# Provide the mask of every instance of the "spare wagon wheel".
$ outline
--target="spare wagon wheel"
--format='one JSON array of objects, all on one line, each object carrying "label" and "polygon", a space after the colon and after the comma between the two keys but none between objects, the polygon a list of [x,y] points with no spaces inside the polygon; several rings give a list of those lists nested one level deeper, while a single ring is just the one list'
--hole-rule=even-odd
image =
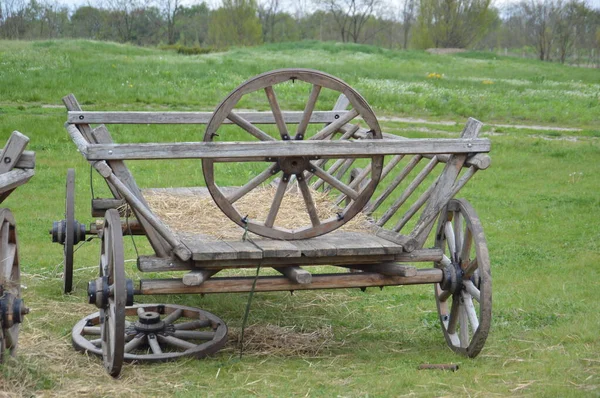
[{"label": "spare wagon wheel", "polygon": [[25,306],[21,296],[20,273],[19,264],[17,236],[15,222],[11,212],[7,209],[0,209],[0,362],[2,364],[5,351],[9,350],[10,355],[14,355],[17,347],[20,327],[23,317],[30,311]]},{"label": "spare wagon wheel", "polygon": [[[341,181],[344,170],[339,170],[345,159],[337,159],[329,169],[325,168],[317,147],[314,156],[279,156],[275,153],[265,159],[267,166],[264,170],[233,192],[222,189],[216,182],[215,163],[231,161],[227,159],[218,160],[202,159],[203,171],[208,190],[218,206],[232,221],[256,234],[275,239],[303,239],[318,236],[339,228],[361,211],[372,195],[380,178],[383,164],[383,156],[367,156],[357,161],[367,163],[364,167],[371,168],[369,183],[355,186]],[[370,131],[369,138],[382,139],[382,133],[376,117],[369,105],[357,91],[339,79],[319,71],[304,69],[282,69],[258,75],[239,86],[218,106],[208,124],[204,137],[205,142],[222,142],[233,141],[241,135],[225,126],[227,118],[238,131],[242,132],[242,139],[269,141],[280,139],[294,145],[295,140],[353,140],[353,129],[346,129],[346,134],[338,134],[344,126],[360,123]],[[236,202],[274,176],[280,177],[268,214],[255,218],[247,217],[234,206]],[[332,195],[344,194],[352,200],[344,208],[340,208],[335,216],[320,220],[308,182],[312,174],[331,186]],[[291,192],[288,188],[295,178],[306,209],[298,209],[306,213],[310,222],[292,229],[286,228],[276,219],[284,197]],[[250,98],[261,98],[263,90],[270,109],[270,120],[278,126],[275,137],[261,129],[258,122],[252,123],[240,115],[240,109],[236,108],[240,102],[245,103]],[[285,94],[292,89],[289,84],[305,86],[307,96],[301,117],[293,122],[295,129],[290,129],[291,120],[287,120],[276,94],[276,89]],[[308,124],[316,124],[317,120],[311,120],[319,98],[337,98],[341,94],[345,95],[352,109],[340,110],[325,126],[321,123],[316,131],[312,131]]]}]

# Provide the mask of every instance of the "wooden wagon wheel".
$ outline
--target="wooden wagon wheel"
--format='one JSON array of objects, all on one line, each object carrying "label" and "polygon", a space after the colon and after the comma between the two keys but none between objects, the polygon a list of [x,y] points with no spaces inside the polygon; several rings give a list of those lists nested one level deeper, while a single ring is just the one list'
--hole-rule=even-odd
[{"label": "wooden wagon wheel", "polygon": [[10,355],[14,355],[18,344],[20,325],[24,316],[30,311],[25,306],[21,298],[20,277],[17,236],[14,218],[8,209],[0,209],[0,363],[2,363],[4,354],[8,348]]},{"label": "wooden wagon wheel", "polygon": [[445,269],[447,277],[444,283],[434,285],[438,312],[445,338],[449,346],[453,351],[469,357],[476,357],[483,347],[487,338],[491,321],[492,299],[492,284],[489,258],[487,245],[479,218],[472,207],[466,200],[451,200],[441,212],[436,237],[435,246],[443,250],[444,256],[440,263],[436,263],[436,267]]},{"label": "wooden wagon wheel", "polygon": [[[254,233],[274,239],[304,239],[324,234],[342,226],[361,211],[373,193],[380,178],[383,164],[383,156],[364,157],[370,162],[370,179],[368,183],[358,186],[349,186],[331,173],[321,167],[318,156],[310,157],[278,157],[274,155],[265,159],[266,169],[232,193],[222,189],[216,184],[214,166],[218,161],[211,159],[202,159],[203,171],[208,190],[218,206],[232,221]],[[373,139],[381,139],[382,135],[378,122],[370,106],[355,90],[339,79],[319,71],[304,69],[282,69],[258,75],[239,86],[218,106],[208,124],[204,137],[205,142],[231,140],[222,127],[227,119],[242,131],[245,137],[265,141],[280,139],[285,141],[302,140],[352,139],[353,131],[349,124],[361,118],[368,128]],[[353,200],[335,216],[323,220],[319,219],[307,180],[313,173],[335,189]],[[268,214],[261,219],[252,219],[239,212],[233,204],[276,174],[281,177]],[[291,230],[276,223],[277,215],[289,183],[296,178],[311,223]],[[278,130],[275,138],[244,118],[235,107],[246,96],[250,96],[263,90],[265,94]],[[311,136],[307,129],[322,89],[334,91],[336,97],[343,93],[353,109],[340,111],[333,122],[321,128]],[[277,87],[290,83],[305,85],[308,93],[305,107],[295,131],[288,131],[288,124],[275,93]],[[350,129],[339,137],[335,135],[344,127]],[[344,163],[345,159],[338,159],[338,164]],[[224,159],[219,162],[229,161]]]},{"label": "wooden wagon wheel", "polygon": [[73,268],[73,259],[75,240],[75,213],[74,209],[75,205],[75,169],[68,169],[67,175],[66,186],[65,217],[66,224],[65,227],[65,234],[63,270],[63,292],[67,294],[72,292]]},{"label": "wooden wagon wheel", "polygon": [[104,365],[110,375],[115,377],[119,375],[124,358],[125,308],[127,301],[127,295],[124,264],[124,257],[123,238],[119,213],[116,209],[111,209],[106,212],[102,236],[100,263],[100,277],[95,282],[96,304],[100,309],[99,314],[101,321],[101,343]]},{"label": "wooden wagon wheel", "polygon": [[[157,362],[166,361],[188,356],[199,358],[215,353],[224,346],[227,340],[227,328],[225,323],[219,318],[209,312],[196,308],[170,304],[143,304],[126,308],[126,327],[124,335],[125,344],[124,349],[124,359],[128,361]],[[97,312],[80,320],[73,329],[72,334],[73,345],[78,350],[101,355],[100,322],[100,314]]]}]

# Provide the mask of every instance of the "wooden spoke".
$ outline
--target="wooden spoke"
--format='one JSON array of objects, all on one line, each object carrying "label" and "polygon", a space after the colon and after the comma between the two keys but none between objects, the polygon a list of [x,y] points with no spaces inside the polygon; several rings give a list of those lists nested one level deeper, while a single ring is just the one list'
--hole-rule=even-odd
[{"label": "wooden spoke", "polygon": [[457,261],[459,261],[463,245],[463,233],[464,235],[463,226],[463,215],[459,212],[455,212],[453,219],[455,239]]},{"label": "wooden spoke", "polygon": [[[458,200],[452,199],[441,212],[435,238],[435,247],[443,251],[442,260],[435,265],[440,268],[452,271],[458,275],[462,274],[462,278],[456,278],[448,290],[442,290],[438,284],[435,291],[436,301],[444,335],[449,346],[455,352],[470,357],[475,357],[482,349],[487,338],[491,322],[491,307],[492,301],[490,264],[487,246],[480,221],[470,204],[464,200]],[[451,306],[448,322],[444,322],[448,306]],[[471,252],[474,252],[474,258],[470,260]]]},{"label": "wooden spoke", "polygon": [[461,266],[464,270],[468,265],[470,260],[470,256],[472,244],[472,237],[470,229],[466,229],[463,235],[462,244],[460,250],[460,255],[459,259]]},{"label": "wooden spoke", "polygon": [[128,353],[138,348],[144,344],[148,342],[147,341],[146,335],[142,334],[140,334],[135,336],[132,340],[125,344],[124,351],[126,353]]},{"label": "wooden spoke", "polygon": [[356,109],[352,109],[352,110],[348,112],[342,116],[334,122],[329,124],[316,134],[309,139],[313,140],[321,140],[327,138],[336,132],[344,125],[350,122],[360,114]]},{"label": "wooden spoke", "polygon": [[470,261],[466,267],[464,269],[464,274],[463,278],[470,278],[473,274],[478,268],[478,262],[477,258],[474,258],[474,259]]},{"label": "wooden spoke", "polygon": [[183,315],[183,311],[182,309],[178,309],[176,310],[163,319],[163,322],[166,324],[171,324],[178,320]]},{"label": "wooden spoke", "polygon": [[227,198],[228,202],[232,204],[267,180],[270,177],[277,171],[279,166],[275,163],[274,163],[239,189],[234,193]]},{"label": "wooden spoke", "polygon": [[459,319],[459,328],[458,335],[459,333],[460,344],[461,348],[467,348],[469,344],[469,337],[468,316],[464,305],[460,305],[458,313]]},{"label": "wooden spoke", "polygon": [[284,176],[279,183],[277,190],[273,199],[273,201],[265,222],[265,226],[272,227],[273,225],[282,202],[283,197],[285,194],[288,184],[289,176]]},{"label": "wooden spoke", "polygon": [[478,330],[479,324],[476,311],[470,294],[465,291],[461,292],[461,297],[467,317],[473,334]]},{"label": "wooden spoke", "polygon": [[306,133],[306,129],[310,120],[313,111],[317,100],[321,90],[321,86],[313,84],[313,86],[308,100],[305,107],[302,119],[297,128],[296,133],[295,139],[303,139]]},{"label": "wooden spoke", "polygon": [[208,327],[210,326],[210,321],[208,320],[194,320],[196,321],[185,322],[174,324],[173,326],[175,330],[191,330]]},{"label": "wooden spoke", "polygon": [[99,327],[85,327],[84,329],[84,333],[87,335],[101,335],[101,328]]},{"label": "wooden spoke", "polygon": [[232,111],[227,117],[227,118],[240,127],[258,139],[262,141],[274,141],[275,139],[260,129],[255,126],[245,119]]},{"label": "wooden spoke", "polygon": [[165,343],[172,346],[183,349],[185,350],[195,348],[196,344],[189,342],[173,336],[163,335],[159,335],[158,338],[160,342]]},{"label": "wooden spoke", "polygon": [[454,299],[454,296],[451,304],[451,308],[448,321],[447,332],[451,334],[456,332],[456,328],[459,315],[460,303],[459,299]]},{"label": "wooden spoke", "polygon": [[163,352],[161,348],[156,335],[154,334],[149,334],[147,337],[147,342],[150,347],[153,354],[158,355],[162,354]]},{"label": "wooden spoke", "polygon": [[306,206],[309,217],[313,226],[317,226],[321,224],[320,220],[318,216],[315,204],[311,193],[303,173],[303,177],[298,179],[298,184]]},{"label": "wooden spoke", "polygon": [[447,221],[445,225],[445,231],[447,244],[450,252],[451,257],[455,262],[456,256],[456,244],[454,232],[452,224],[450,221]]},{"label": "wooden spoke", "polygon": [[345,194],[349,197],[356,200],[358,196],[358,192],[348,186],[333,176],[329,174],[321,168],[313,164],[311,171],[314,170],[313,173],[326,182],[337,189]]},{"label": "wooden spoke", "polygon": [[173,333],[173,337],[174,336],[181,339],[189,339],[206,340],[210,340],[214,338],[215,333],[213,332],[185,331],[187,330],[178,330]]},{"label": "wooden spoke", "polygon": [[282,139],[287,141],[289,138],[289,133],[286,126],[284,118],[277,100],[277,98],[272,86],[269,86],[264,89],[266,94],[277,125],[279,131]]},{"label": "wooden spoke", "polygon": [[467,293],[469,293],[472,297],[474,299],[478,302],[480,302],[480,290],[474,285],[472,281],[468,280],[463,280],[463,284],[465,289]]}]

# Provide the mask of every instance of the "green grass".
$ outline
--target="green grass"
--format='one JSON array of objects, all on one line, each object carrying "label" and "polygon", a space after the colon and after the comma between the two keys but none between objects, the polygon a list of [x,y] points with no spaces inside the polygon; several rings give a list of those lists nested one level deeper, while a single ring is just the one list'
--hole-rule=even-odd
[{"label": "green grass", "polygon": [[[17,218],[25,300],[33,310],[24,323],[18,356],[0,368],[0,389],[16,396],[50,395],[125,396],[405,396],[506,396],[515,394],[541,396],[600,396],[600,318],[596,305],[600,278],[600,200],[599,91],[598,71],[476,53],[438,56],[420,52],[396,52],[372,47],[326,43],[279,44],[197,56],[185,56],[166,51],[90,41],[0,42],[0,143],[16,129],[31,137],[29,148],[37,152],[36,177],[13,193],[1,206],[9,207]],[[70,346],[70,327],[95,308],[84,303],[86,283],[97,275],[98,240],[87,243],[76,253],[75,294],[61,296],[62,247],[50,243],[51,221],[63,218],[66,168],[77,169],[76,219],[90,223],[89,169],[62,127],[66,117],[60,98],[73,91],[86,110],[212,110],[237,85],[256,74],[278,67],[311,67],[339,76],[362,93],[379,115],[453,121],[458,124],[443,125],[420,122],[384,122],[385,130],[413,137],[455,137],[469,115],[486,123],[544,125],[579,128],[584,131],[555,131],[486,126],[484,132],[492,139],[492,168],[478,174],[459,195],[470,200],[482,219],[492,262],[494,305],[492,330],[484,351],[474,360],[457,357],[446,346],[438,323],[431,286],[410,286],[384,289],[352,290],[256,294],[248,324],[293,327],[296,332],[331,330],[332,336],[317,354],[277,356],[247,354],[241,361],[232,346],[209,360],[126,366],[120,381],[106,376],[99,360],[76,353]],[[171,302],[201,307],[219,315],[234,329],[240,328],[248,295],[232,295],[141,297],[144,302]],[[199,162],[186,161],[176,167],[157,162],[131,165],[137,179],[156,186],[203,184]],[[201,140],[202,128],[109,128],[118,141]],[[420,363],[460,363],[459,372],[416,371]],[[294,108],[302,109],[302,97],[292,90],[281,94]],[[95,196],[107,194],[99,178],[94,177]],[[128,277],[139,279],[134,262],[127,262]],[[126,237],[126,259],[135,260],[135,251]],[[236,184],[243,178],[230,171],[221,175]],[[261,110],[269,105],[262,99],[247,105]],[[443,79],[427,79],[428,72],[442,73]],[[137,239],[141,252],[148,252],[148,245]]]}]

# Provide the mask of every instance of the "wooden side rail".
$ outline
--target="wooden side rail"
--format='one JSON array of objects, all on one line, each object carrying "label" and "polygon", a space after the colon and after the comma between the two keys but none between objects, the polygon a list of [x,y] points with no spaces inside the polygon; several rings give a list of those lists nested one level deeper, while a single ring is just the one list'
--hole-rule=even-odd
[{"label": "wooden side rail", "polygon": [[326,141],[313,142],[309,141],[234,142],[215,143],[209,142],[158,143],[142,144],[87,144],[74,125],[69,125],[68,130],[81,153],[90,161],[101,160],[137,160],[160,159],[212,159],[225,162],[232,161],[264,161],[275,157],[310,157],[314,159],[343,157],[352,158],[367,157],[379,155],[416,154],[464,154],[488,152],[491,146],[489,139],[421,139],[393,140]]},{"label": "wooden side rail", "polygon": [[[212,112],[95,112],[69,111],[67,122],[70,124],[123,124],[208,124],[213,114]],[[237,116],[253,124],[275,124],[276,120],[272,112],[236,112]],[[348,111],[341,110],[339,111],[313,111],[308,123],[332,123],[348,113]],[[285,123],[294,124],[301,123],[304,112],[298,111],[284,112],[282,114]],[[233,124],[233,121],[226,119],[223,124]]]}]

